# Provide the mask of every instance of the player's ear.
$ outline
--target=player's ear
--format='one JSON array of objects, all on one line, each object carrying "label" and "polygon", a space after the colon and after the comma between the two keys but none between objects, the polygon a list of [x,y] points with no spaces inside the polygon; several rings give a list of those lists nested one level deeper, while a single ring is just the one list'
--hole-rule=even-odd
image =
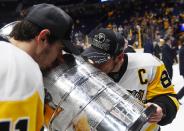
[{"label": "player's ear", "polygon": [[124,53],[123,52],[121,53],[117,56],[118,60],[120,60],[124,59]]},{"label": "player's ear", "polygon": [[48,44],[48,36],[50,33],[51,32],[47,29],[43,29],[38,35],[37,39],[37,43],[40,43],[45,44],[43,43]]}]

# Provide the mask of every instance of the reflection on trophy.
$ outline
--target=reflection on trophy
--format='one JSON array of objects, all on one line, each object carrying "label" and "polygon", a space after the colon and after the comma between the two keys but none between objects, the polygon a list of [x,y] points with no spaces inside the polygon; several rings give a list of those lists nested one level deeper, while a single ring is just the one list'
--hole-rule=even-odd
[{"label": "reflection on trophy", "polygon": [[9,35],[13,28],[19,21],[15,21],[13,22],[12,22],[6,25],[0,29],[0,35],[3,39],[8,40],[9,39]]},{"label": "reflection on trophy", "polygon": [[[147,121],[152,112],[156,109],[152,107],[145,109],[144,105],[142,104],[132,96],[125,90],[114,82],[104,73],[95,68],[86,62],[80,57],[75,57],[75,61],[72,62],[76,64],[68,64],[68,62],[60,65],[51,71],[47,73],[44,78],[44,82],[47,92],[46,94],[49,94],[50,100],[46,101],[48,106],[54,110],[51,117],[50,116],[48,127],[50,131],[139,131],[142,127]],[[71,57],[71,55],[65,54],[67,55]]]}]

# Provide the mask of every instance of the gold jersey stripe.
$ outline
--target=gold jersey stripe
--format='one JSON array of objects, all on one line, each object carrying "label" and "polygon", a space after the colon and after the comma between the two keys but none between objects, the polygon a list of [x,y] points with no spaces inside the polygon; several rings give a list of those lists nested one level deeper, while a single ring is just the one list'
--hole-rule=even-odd
[{"label": "gold jersey stripe", "polygon": [[[40,96],[38,92],[35,92],[33,95],[26,99],[19,101],[0,101],[0,122],[7,121],[11,121],[11,124],[15,125],[17,121],[23,118],[27,118],[28,120],[28,131],[40,131],[40,130],[43,125],[44,120],[43,113],[43,104],[40,98]],[[11,130],[15,130],[12,128],[15,126],[11,126]]]}]

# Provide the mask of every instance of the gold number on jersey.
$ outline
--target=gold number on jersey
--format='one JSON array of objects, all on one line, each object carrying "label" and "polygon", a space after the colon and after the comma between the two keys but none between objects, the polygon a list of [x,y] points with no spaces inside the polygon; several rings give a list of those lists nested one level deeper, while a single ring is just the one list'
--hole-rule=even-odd
[{"label": "gold number on jersey", "polygon": [[[13,125],[14,130],[13,128],[13,130],[17,131],[15,130],[22,131],[28,131],[28,119],[26,118],[22,119],[18,119],[18,121],[14,124],[16,125]],[[0,131],[11,131],[11,128],[12,124],[11,126],[12,122],[10,121],[0,121]]]},{"label": "gold number on jersey", "polygon": [[146,70],[144,69],[139,69],[138,71],[139,79],[141,84],[147,84],[148,83],[148,79],[144,79],[144,77],[143,77],[146,72]]},{"label": "gold number on jersey", "polygon": [[164,70],[162,73],[161,78],[161,83],[164,88],[166,88],[170,86],[171,85],[171,81],[167,72],[167,71]]}]

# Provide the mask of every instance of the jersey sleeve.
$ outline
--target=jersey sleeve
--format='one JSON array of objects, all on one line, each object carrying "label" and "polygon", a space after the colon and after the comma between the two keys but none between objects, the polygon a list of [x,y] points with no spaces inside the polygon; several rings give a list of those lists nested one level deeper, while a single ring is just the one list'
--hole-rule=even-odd
[{"label": "jersey sleeve", "polygon": [[162,64],[156,67],[155,68],[153,72],[155,72],[155,74],[152,82],[148,85],[147,94],[146,98],[148,102],[152,102],[157,104],[162,107],[163,110],[165,114],[165,117],[158,123],[161,125],[165,125],[170,123],[174,119],[179,108],[179,103],[176,97],[176,94],[174,89],[174,85],[172,84],[168,74],[164,65]]},{"label": "jersey sleeve", "polygon": [[170,79],[168,74],[166,70],[164,65],[162,63],[161,65],[154,68],[152,72],[154,72],[155,76],[154,74],[153,79],[151,82],[150,84],[149,82],[148,89],[147,98],[148,100],[151,99],[156,96],[162,94],[176,94],[174,88],[173,84],[171,83],[171,79]]}]

